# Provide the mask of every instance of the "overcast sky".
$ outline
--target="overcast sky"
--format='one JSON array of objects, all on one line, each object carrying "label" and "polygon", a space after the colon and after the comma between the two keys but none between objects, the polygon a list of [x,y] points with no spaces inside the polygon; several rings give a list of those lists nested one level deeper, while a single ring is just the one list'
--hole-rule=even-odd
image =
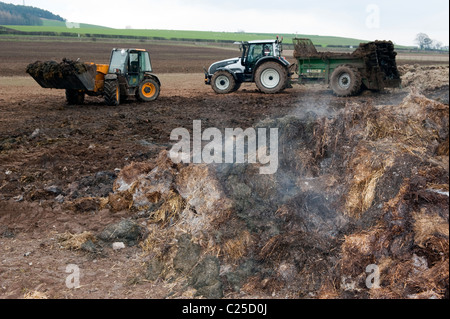
[{"label": "overcast sky", "polygon": [[144,0],[127,1],[119,0],[75,0],[71,1],[49,0],[18,0],[12,1],[2,0],[14,4],[24,4],[48,10],[72,22],[95,24],[117,28],[188,30],[276,33],[297,33],[301,34],[343,36],[365,40],[391,40],[400,45],[415,45],[415,36],[421,32],[426,33],[431,39],[439,41],[445,45],[449,45],[449,0],[345,0],[341,1],[329,0],[285,0],[281,1],[267,0],[223,0],[219,1],[197,0],[166,0],[162,1]]}]

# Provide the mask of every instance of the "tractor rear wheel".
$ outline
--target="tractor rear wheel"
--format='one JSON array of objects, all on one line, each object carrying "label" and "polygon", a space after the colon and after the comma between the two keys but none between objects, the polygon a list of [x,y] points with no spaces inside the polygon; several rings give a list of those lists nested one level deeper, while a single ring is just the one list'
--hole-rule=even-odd
[{"label": "tractor rear wheel", "polygon": [[266,62],[257,68],[255,75],[255,82],[259,90],[265,93],[274,94],[280,92],[286,88],[288,77],[287,68],[276,62]]},{"label": "tractor rear wheel", "polygon": [[341,97],[352,96],[357,94],[361,91],[362,87],[362,81],[361,76],[357,69],[349,65],[341,65],[336,68],[331,75],[330,81],[330,85],[333,91],[336,95]]},{"label": "tractor rear wheel", "polygon": [[145,79],[140,85],[136,93],[136,97],[139,101],[146,102],[153,101],[157,99],[160,93],[160,87],[158,83],[155,80],[151,79]]},{"label": "tractor rear wheel", "polygon": [[66,98],[68,105],[82,105],[84,102],[85,97],[85,93],[82,91],[70,89],[66,89],[65,95],[66,93]]},{"label": "tractor rear wheel", "polygon": [[213,76],[211,80],[211,84],[214,91],[219,94],[227,94],[232,92],[235,91],[236,86],[236,82],[233,76],[233,75],[226,71],[217,71]]},{"label": "tractor rear wheel", "polygon": [[118,106],[120,103],[120,93],[119,84],[117,80],[109,80],[104,82],[104,97],[105,103],[109,106]]}]

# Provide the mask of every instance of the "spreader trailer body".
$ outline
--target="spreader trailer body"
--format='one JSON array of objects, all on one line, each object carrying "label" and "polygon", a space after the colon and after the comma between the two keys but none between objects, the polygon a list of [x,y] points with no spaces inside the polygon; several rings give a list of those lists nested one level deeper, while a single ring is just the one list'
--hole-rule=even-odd
[{"label": "spreader trailer body", "polygon": [[[305,84],[313,82],[321,82],[327,84],[337,96],[350,96],[359,94],[363,89],[380,90],[390,87],[394,88],[402,85],[395,59],[397,53],[394,50],[394,45],[389,41],[378,41],[360,44],[359,48],[352,53],[344,53],[318,52],[310,39],[293,39],[295,49],[294,56],[296,63],[292,66],[282,55],[282,40],[274,40],[241,42],[241,57],[215,62],[205,71],[205,84],[210,85],[217,94],[225,94],[237,91],[243,82],[254,82],[260,91],[271,94],[278,93],[295,84]],[[299,76],[293,79],[294,74]]]},{"label": "spreader trailer body", "polygon": [[161,83],[157,76],[152,73],[152,68],[149,54],[146,50],[140,49],[115,49],[111,50],[110,63],[106,64],[85,63],[63,59],[62,63],[51,61],[42,62],[38,61],[27,66],[27,71],[42,88],[65,89],[67,102],[69,104],[83,104],[85,95],[94,96],[103,96],[107,105],[116,106],[129,97],[134,97],[138,100],[144,102],[156,100],[159,96]]},{"label": "spreader trailer body", "polygon": [[362,90],[367,89],[377,91],[387,88],[396,88],[401,86],[401,79],[397,67],[395,58],[397,54],[394,50],[394,44],[390,41],[378,41],[366,43],[361,43],[359,47],[352,53],[318,52],[310,39],[297,39],[293,39],[294,47],[294,56],[297,65],[295,71],[298,76],[295,83],[302,84],[316,82],[322,82],[329,85],[330,87],[337,96],[350,96],[359,94]]}]

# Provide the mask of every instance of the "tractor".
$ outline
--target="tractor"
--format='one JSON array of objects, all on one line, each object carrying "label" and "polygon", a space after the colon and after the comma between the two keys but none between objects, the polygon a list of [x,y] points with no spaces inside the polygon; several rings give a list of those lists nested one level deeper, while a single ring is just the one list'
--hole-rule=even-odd
[{"label": "tractor", "polygon": [[[275,40],[240,42],[242,56],[213,63],[205,73],[205,84],[210,85],[217,94],[225,94],[237,91],[243,82],[254,82],[260,91],[271,94],[280,92],[287,88],[291,88],[292,84],[325,83],[330,87],[336,96],[343,97],[357,95],[365,89],[379,91],[385,88],[396,88],[401,87],[401,80],[395,60],[397,54],[391,41],[376,41],[362,44],[352,53],[332,52],[318,52],[310,39],[293,39],[294,49],[294,57],[297,63],[291,65],[282,55],[282,40]],[[299,78],[292,78],[295,72]]]},{"label": "tractor", "polygon": [[290,64],[282,55],[282,41],[277,36],[276,40],[251,41],[247,42],[237,42],[234,44],[239,44],[242,53],[241,57],[234,58],[216,62],[211,65],[207,71],[205,68],[205,85],[211,85],[213,90],[219,94],[225,94],[237,91],[244,82],[256,83],[257,88],[265,93],[278,93],[290,86],[290,78],[291,74],[289,70]]}]

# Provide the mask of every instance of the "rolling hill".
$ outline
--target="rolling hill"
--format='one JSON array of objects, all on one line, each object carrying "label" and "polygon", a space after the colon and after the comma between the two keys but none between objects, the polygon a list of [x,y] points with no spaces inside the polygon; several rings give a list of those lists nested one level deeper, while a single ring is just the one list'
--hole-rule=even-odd
[{"label": "rolling hill", "polygon": [[30,6],[16,5],[0,2],[0,25],[27,25],[31,26],[35,25],[39,26],[43,24],[44,19],[62,22],[65,19],[48,11],[38,8]]},{"label": "rolling hill", "polygon": [[66,22],[63,18],[48,11],[34,7],[8,4],[0,2],[0,36],[39,36],[54,37],[83,38],[92,40],[117,38],[121,39],[148,40],[192,41],[199,42],[230,43],[237,41],[247,41],[270,38],[274,38],[278,35],[284,38],[286,44],[292,43],[292,38],[299,37],[306,38],[310,38],[315,45],[319,47],[349,48],[358,46],[362,42],[367,42],[367,40],[329,36],[310,35],[302,34],[280,34],[258,33],[230,32],[197,31],[179,30],[162,30],[140,29],[114,29],[96,25],[79,23],[72,23]]}]

